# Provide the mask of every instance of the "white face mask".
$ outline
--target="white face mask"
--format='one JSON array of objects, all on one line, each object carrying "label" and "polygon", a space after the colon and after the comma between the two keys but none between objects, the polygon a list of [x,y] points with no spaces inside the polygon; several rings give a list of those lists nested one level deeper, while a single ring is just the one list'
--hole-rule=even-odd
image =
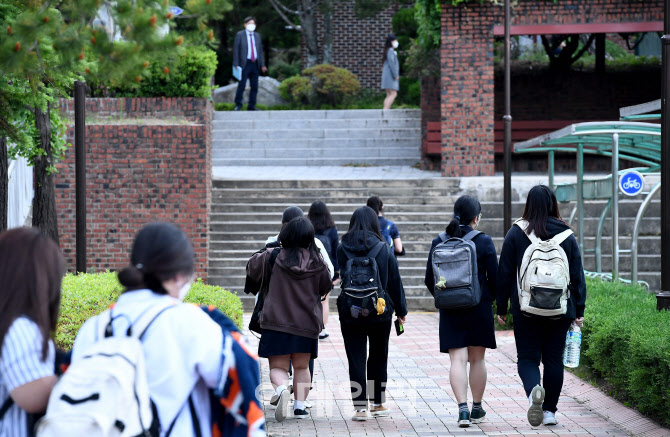
[{"label": "white face mask", "polygon": [[392,46],[394,49],[398,48],[399,44],[398,41],[394,41],[392,42]]},{"label": "white face mask", "polygon": [[246,27],[247,31],[252,32],[254,32],[256,28],[256,25],[254,24],[247,24]]},{"label": "white face mask", "polygon": [[190,290],[191,287],[193,283],[192,279],[188,281],[180,288],[178,295],[178,299],[182,302]]}]

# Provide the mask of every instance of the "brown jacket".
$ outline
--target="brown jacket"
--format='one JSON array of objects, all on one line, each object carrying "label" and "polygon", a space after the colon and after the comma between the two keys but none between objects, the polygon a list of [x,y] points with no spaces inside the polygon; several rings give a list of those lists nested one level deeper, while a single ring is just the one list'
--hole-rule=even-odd
[{"label": "brown jacket", "polygon": [[[299,249],[299,264],[292,267],[286,267],[287,250],[282,250],[277,257],[269,281],[269,288],[264,302],[261,320],[261,328],[317,339],[323,325],[321,297],[327,294],[332,288],[330,274],[323,260],[319,254],[310,258],[310,252],[306,249]],[[258,282],[268,280],[269,272],[269,259],[272,251],[266,251],[261,253],[254,254],[247,265],[247,275]]]}]

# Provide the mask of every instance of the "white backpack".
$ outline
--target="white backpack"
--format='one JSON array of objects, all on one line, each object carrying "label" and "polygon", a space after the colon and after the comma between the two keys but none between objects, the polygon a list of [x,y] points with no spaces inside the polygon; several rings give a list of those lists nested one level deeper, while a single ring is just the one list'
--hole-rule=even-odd
[{"label": "white backpack", "polygon": [[158,436],[160,426],[154,414],[147,381],[144,354],[141,340],[147,329],[160,314],[175,304],[170,304],[150,307],[128,330],[127,336],[112,336],[111,321],[111,309],[98,315],[97,341],[86,350],[84,355],[70,366],[54,387],[49,399],[46,415],[37,423],[36,437],[105,437]]},{"label": "white backpack", "polygon": [[570,296],[569,287],[570,279],[569,264],[566,253],[560,245],[564,241],[574,232],[569,229],[564,231],[545,241],[538,238],[532,231],[529,235],[525,231],[528,226],[528,221],[520,220],[514,223],[523,230],[531,242],[530,246],[525,250],[521,266],[517,278],[520,308],[522,312],[539,316],[550,317],[556,317],[566,314],[568,300]]}]

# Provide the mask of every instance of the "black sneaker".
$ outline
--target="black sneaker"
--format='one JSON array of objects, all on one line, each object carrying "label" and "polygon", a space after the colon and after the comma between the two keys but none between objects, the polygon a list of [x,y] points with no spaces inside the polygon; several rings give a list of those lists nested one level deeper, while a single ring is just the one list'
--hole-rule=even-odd
[{"label": "black sneaker", "polygon": [[238,111],[242,110],[242,105],[236,105],[234,109],[234,111]]},{"label": "black sneaker", "polygon": [[294,412],[294,417],[297,419],[306,419],[310,417],[310,413],[304,409],[295,409]]},{"label": "black sneaker", "polygon": [[473,408],[471,412],[470,418],[472,423],[475,424],[481,423],[484,419],[486,415],[486,411],[482,408]]},{"label": "black sneaker", "polygon": [[458,422],[459,427],[465,428],[470,426],[471,422],[470,417],[470,413],[467,411],[463,411],[459,413]]}]

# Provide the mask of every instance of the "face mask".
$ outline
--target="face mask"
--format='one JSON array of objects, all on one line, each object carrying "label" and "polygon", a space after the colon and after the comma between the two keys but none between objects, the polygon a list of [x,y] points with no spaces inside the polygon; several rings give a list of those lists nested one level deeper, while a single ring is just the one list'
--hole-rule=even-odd
[{"label": "face mask", "polygon": [[185,297],[188,293],[193,283],[193,280],[189,280],[183,285],[179,291],[178,298],[181,301],[183,301]]},{"label": "face mask", "polygon": [[398,41],[394,41],[392,42],[392,46],[394,49],[398,48],[399,44]]},{"label": "face mask", "polygon": [[256,25],[254,24],[248,24],[247,26],[246,24],[246,29],[250,32],[254,32],[256,28]]}]

